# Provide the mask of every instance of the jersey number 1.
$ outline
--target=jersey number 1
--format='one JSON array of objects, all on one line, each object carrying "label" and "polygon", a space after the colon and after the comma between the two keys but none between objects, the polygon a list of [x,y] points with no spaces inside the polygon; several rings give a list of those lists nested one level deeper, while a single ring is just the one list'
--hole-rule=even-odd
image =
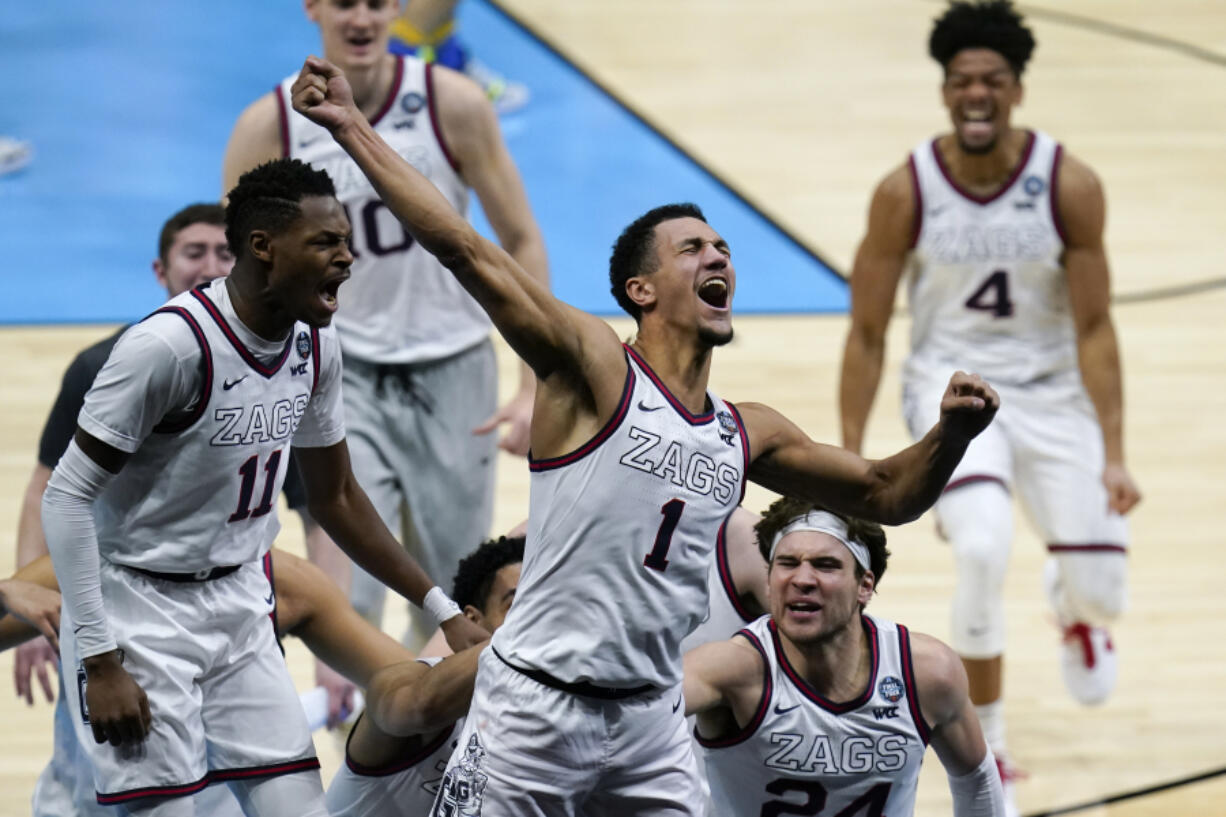
[{"label": "jersey number 1", "polygon": [[661,511],[664,517],[658,529],[653,548],[643,561],[644,566],[660,571],[664,571],[668,564],[667,553],[671,544],[672,537],[685,507],[685,501],[678,499],[673,499],[662,506]]},{"label": "jersey number 1", "polygon": [[245,461],[239,469],[241,480],[238,504],[235,512],[229,517],[228,522],[234,522],[267,514],[272,509],[275,480],[283,450],[277,449],[270,454],[264,468],[266,474],[263,491],[259,505],[254,509],[250,509],[250,503],[253,496],[258,467],[258,455],[253,455]]},{"label": "jersey number 1", "polygon": [[1004,270],[996,270],[984,282],[967,300],[964,304],[967,308],[990,312],[997,318],[1013,316],[1014,312],[1014,305],[1010,298],[1009,282],[1008,273]]}]

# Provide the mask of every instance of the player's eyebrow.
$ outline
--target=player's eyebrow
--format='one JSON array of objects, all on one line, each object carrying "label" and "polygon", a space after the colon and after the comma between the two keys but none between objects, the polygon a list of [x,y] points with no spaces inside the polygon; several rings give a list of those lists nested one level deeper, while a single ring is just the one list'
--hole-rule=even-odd
[{"label": "player's eyebrow", "polygon": [[730,247],[724,239],[718,238],[713,241],[699,237],[694,236],[679,241],[675,247],[679,250],[684,250],[692,247],[696,248],[700,248],[707,243],[711,243],[714,248],[722,253],[730,255]]}]

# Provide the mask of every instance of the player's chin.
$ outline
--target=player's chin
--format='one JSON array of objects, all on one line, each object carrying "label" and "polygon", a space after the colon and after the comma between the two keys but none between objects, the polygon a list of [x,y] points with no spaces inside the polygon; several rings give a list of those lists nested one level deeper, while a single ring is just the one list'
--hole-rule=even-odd
[{"label": "player's chin", "polygon": [[726,345],[733,340],[734,332],[730,322],[724,323],[718,324],[703,324],[699,326],[698,334],[700,341],[709,346],[714,347]]}]

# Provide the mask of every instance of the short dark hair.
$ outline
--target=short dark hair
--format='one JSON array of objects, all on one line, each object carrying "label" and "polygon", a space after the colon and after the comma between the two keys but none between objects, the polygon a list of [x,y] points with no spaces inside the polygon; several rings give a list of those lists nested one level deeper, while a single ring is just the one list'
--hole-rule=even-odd
[{"label": "short dark hair", "polygon": [[935,20],[929,41],[929,55],[947,70],[950,62],[960,51],[971,48],[985,48],[998,53],[1008,62],[1016,77],[1020,78],[1036,44],[1031,31],[1022,24],[1023,18],[1013,7],[1011,0],[989,0],[985,2],[967,2],[957,0],[952,2],[944,14]]},{"label": "short dark hair", "polygon": [[453,583],[452,599],[462,608],[470,605],[482,612],[498,571],[505,566],[522,562],[524,557],[525,536],[501,537],[485,541],[477,549],[460,561]]},{"label": "short dark hair", "polygon": [[[755,528],[762,557],[769,563],[771,547],[776,535],[793,521],[812,511],[823,511],[834,514],[847,523],[849,538],[866,546],[869,552],[871,569],[875,577],[874,588],[879,587],[886,568],[890,553],[886,546],[886,536],[882,527],[877,523],[836,513],[816,503],[789,497],[782,497],[771,504]],[[855,572],[857,578],[861,578],[865,571],[856,561]]]},{"label": "short dark hair", "polygon": [[204,223],[220,226],[225,226],[225,209],[218,203],[195,203],[187,206],[172,215],[163,225],[159,234],[158,257],[165,265],[168,261],[168,253],[179,232],[195,223]]},{"label": "short dark hair", "polygon": [[627,295],[625,285],[630,278],[651,273],[657,269],[657,257],[654,252],[655,242],[655,228],[662,222],[682,218],[695,218],[705,223],[706,219],[699,207],[691,203],[676,203],[657,207],[640,216],[622,231],[613,246],[610,261],[610,277],[611,291],[618,304],[638,322],[641,318],[641,308]]},{"label": "short dark hair", "polygon": [[228,202],[225,213],[226,237],[237,260],[245,255],[248,236],[253,230],[260,229],[275,234],[287,229],[301,214],[300,202],[304,198],[314,196],[335,196],[335,188],[327,173],[299,160],[283,158],[267,162],[241,175],[237,185],[228,193]]}]

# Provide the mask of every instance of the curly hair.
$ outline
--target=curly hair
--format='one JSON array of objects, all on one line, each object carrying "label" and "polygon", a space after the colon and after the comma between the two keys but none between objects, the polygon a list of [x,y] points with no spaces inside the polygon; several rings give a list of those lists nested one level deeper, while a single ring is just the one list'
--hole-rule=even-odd
[{"label": "curly hair", "polygon": [[638,322],[641,318],[642,310],[626,293],[625,286],[629,278],[654,272],[658,267],[655,252],[655,227],[663,222],[687,217],[706,222],[705,216],[697,205],[690,203],[667,204],[656,208],[640,216],[622,231],[612,249],[609,265],[611,292],[619,305]]},{"label": "curly hair", "polygon": [[453,583],[452,599],[462,608],[469,605],[479,610],[483,610],[497,573],[505,566],[522,562],[524,557],[525,538],[521,536],[515,537],[502,537],[485,541],[477,549],[460,561]]},{"label": "curly hair", "polygon": [[[763,559],[769,563],[771,546],[776,535],[793,521],[812,511],[824,511],[833,514],[846,522],[850,539],[866,546],[869,552],[871,569],[875,579],[874,588],[878,587],[886,570],[890,553],[886,546],[886,536],[882,527],[877,523],[836,513],[816,503],[789,497],[782,497],[771,504],[763,514],[762,518],[754,528]],[[865,571],[857,562],[855,571],[857,579],[861,578]]]},{"label": "curly hair", "polygon": [[328,174],[296,159],[279,159],[264,163],[240,176],[238,183],[229,193],[225,214],[226,236],[235,258],[240,260],[244,255],[249,234],[257,229],[276,234],[288,228],[301,214],[300,202],[304,198],[314,196],[336,196],[335,188]]},{"label": "curly hair", "polygon": [[225,226],[225,209],[218,203],[195,203],[185,207],[174,214],[165,222],[159,234],[158,249],[158,257],[164,264],[168,263],[168,253],[179,232],[197,223],[203,223],[218,226]]},{"label": "curly hair", "polygon": [[960,51],[971,48],[985,48],[998,53],[1008,62],[1016,77],[1020,78],[1034,50],[1036,43],[1031,31],[1023,25],[1023,18],[1013,7],[1011,0],[989,0],[985,2],[967,2],[955,0],[941,17],[936,19],[929,40],[929,55],[947,70],[950,62]]}]

